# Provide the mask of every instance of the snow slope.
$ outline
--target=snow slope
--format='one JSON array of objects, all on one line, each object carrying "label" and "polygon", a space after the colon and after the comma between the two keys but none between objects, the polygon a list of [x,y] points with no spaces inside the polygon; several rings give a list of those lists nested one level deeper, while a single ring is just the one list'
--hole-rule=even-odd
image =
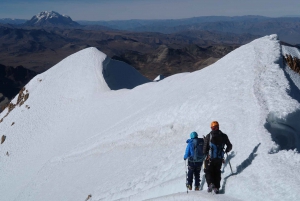
[{"label": "snow slope", "polygon": [[[184,73],[171,76],[159,82],[150,82],[136,73],[132,67],[128,66],[120,72],[120,68],[124,63],[111,63],[109,58],[94,48],[85,49],[67,58],[46,72],[35,77],[26,87],[30,95],[27,101],[10,112],[0,125],[0,133],[7,136],[6,140],[0,147],[0,195],[7,200],[46,200],[86,200],[89,194],[92,201],[107,200],[270,200],[300,200],[300,177],[298,173],[300,166],[300,155],[294,149],[299,147],[298,115],[300,106],[298,97],[299,89],[295,83],[299,81],[299,74],[292,79],[282,59],[282,49],[275,35],[270,35],[256,40],[235,50],[209,67],[192,73]],[[185,164],[183,158],[187,139],[191,131],[197,131],[201,136],[209,133],[209,123],[214,120],[219,121],[221,130],[228,135],[233,145],[233,150],[229,155],[234,174],[231,174],[227,159],[222,171],[222,194],[214,196],[205,192],[207,188],[202,178],[202,191],[186,194],[185,181]],[[277,144],[271,139],[280,139],[281,144]],[[1,112],[1,119],[8,112]],[[290,150],[284,150],[283,146],[288,146]]]}]

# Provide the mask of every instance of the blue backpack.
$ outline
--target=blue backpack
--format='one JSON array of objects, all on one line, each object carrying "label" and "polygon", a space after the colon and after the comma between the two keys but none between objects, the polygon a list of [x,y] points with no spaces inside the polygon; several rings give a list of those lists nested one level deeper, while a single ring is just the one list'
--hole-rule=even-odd
[{"label": "blue backpack", "polygon": [[194,137],[192,146],[193,150],[193,153],[191,157],[188,159],[192,162],[202,162],[204,160],[205,156],[203,152],[203,148],[204,142],[203,138],[195,138]]},{"label": "blue backpack", "polygon": [[210,134],[210,147],[209,154],[211,159],[217,158],[222,159],[224,158],[224,148],[225,144],[224,143],[220,144],[218,144],[212,143],[212,134]]}]

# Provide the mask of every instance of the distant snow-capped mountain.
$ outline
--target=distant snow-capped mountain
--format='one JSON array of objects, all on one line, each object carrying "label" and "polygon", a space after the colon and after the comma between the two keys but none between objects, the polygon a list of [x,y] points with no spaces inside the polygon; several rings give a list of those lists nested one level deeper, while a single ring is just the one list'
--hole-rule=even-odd
[{"label": "distant snow-capped mountain", "polygon": [[25,23],[25,25],[34,26],[76,26],[80,25],[78,23],[73,21],[70,17],[66,15],[62,15],[54,11],[43,11],[34,16],[29,20]]}]

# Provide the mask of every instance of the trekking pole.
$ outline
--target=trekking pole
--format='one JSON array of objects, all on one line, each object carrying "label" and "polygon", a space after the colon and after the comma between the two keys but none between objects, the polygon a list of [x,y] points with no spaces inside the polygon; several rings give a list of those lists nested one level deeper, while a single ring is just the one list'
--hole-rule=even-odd
[{"label": "trekking pole", "polygon": [[[232,173],[233,175],[232,167],[229,159],[228,162]],[[226,153],[227,158],[228,158],[228,154]]]},{"label": "trekking pole", "polygon": [[187,170],[186,166],[187,168],[186,161],[185,159],[185,165],[186,179],[186,183],[185,183],[187,190],[187,195],[188,193],[187,180]]}]

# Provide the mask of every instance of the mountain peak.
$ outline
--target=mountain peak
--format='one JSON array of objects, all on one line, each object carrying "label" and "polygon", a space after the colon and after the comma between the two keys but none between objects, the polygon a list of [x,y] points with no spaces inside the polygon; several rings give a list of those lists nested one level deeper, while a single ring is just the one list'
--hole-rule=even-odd
[{"label": "mountain peak", "polygon": [[62,14],[64,15],[59,14],[58,12],[52,11],[43,11],[41,12],[36,15],[35,16],[40,20],[44,18],[46,19],[51,18],[56,18],[63,17],[70,18],[69,16]]},{"label": "mountain peak", "polygon": [[62,15],[57,12],[53,11],[43,11],[39,13],[31,18],[32,19],[28,21],[24,24],[31,26],[76,26],[80,25],[78,23],[73,21],[70,17],[66,15]]}]

